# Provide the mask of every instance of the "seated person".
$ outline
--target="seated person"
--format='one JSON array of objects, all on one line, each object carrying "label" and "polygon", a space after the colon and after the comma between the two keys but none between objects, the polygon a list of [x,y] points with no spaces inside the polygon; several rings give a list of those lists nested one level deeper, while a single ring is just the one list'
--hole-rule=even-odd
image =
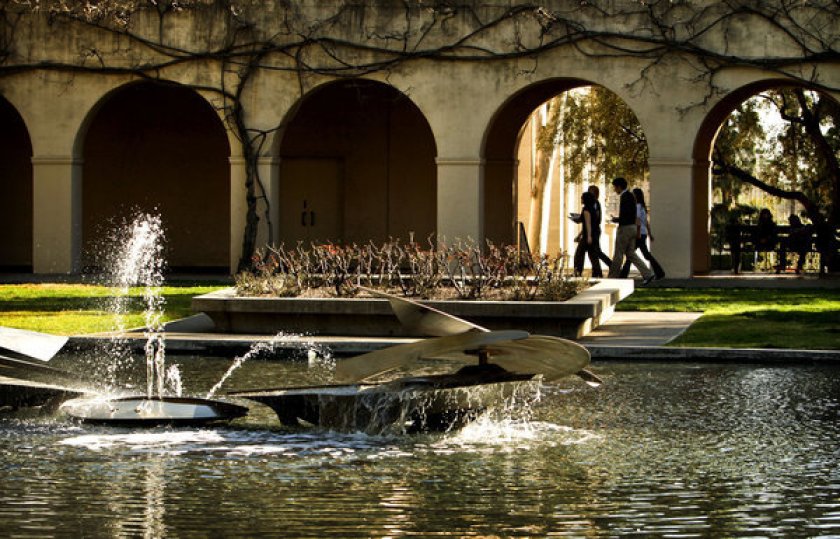
[{"label": "seated person", "polygon": [[790,227],[789,236],[780,244],[779,263],[776,269],[776,273],[786,270],[787,260],[787,253],[792,252],[798,255],[796,270],[797,275],[802,271],[807,254],[811,248],[811,227],[803,225],[800,218],[795,215],[790,215],[788,219]]},{"label": "seated person", "polygon": [[821,276],[824,272],[837,271],[838,263],[838,249],[840,249],[840,242],[838,242],[834,228],[823,218],[821,218],[814,223],[816,238],[815,246],[820,255],[819,260],[819,272]]},{"label": "seated person", "polygon": [[777,232],[777,228],[769,209],[765,208],[760,211],[757,226],[753,235],[753,242],[756,251],[762,252],[773,251],[778,243]]}]

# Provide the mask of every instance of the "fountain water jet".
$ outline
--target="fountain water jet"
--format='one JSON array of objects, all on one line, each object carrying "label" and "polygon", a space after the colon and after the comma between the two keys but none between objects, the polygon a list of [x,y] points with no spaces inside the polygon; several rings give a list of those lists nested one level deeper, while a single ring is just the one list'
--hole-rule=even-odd
[{"label": "fountain water jet", "polygon": [[310,340],[301,340],[302,334],[292,334],[281,331],[268,340],[255,342],[244,355],[236,357],[231,365],[221,378],[208,392],[205,398],[211,398],[223,385],[234,372],[245,362],[266,353],[274,352],[279,346],[292,344],[295,349],[306,352],[308,367],[316,369],[323,369],[331,372],[335,365],[329,347]]},{"label": "fountain water jet", "polygon": [[208,392],[204,398],[210,399],[216,393],[233,373],[237,369],[246,361],[262,353],[274,350],[277,344],[277,335],[274,339],[255,343],[248,352],[241,356],[236,357],[232,364],[222,377]]},{"label": "fountain water jet", "polygon": [[[165,341],[162,321],[165,302],[160,290],[163,283],[163,227],[159,215],[138,214],[128,227],[122,248],[113,251],[111,273],[113,284],[122,291],[120,297],[127,298],[130,288],[143,286],[146,372],[146,395],[113,398],[75,399],[62,404],[62,408],[68,415],[89,422],[124,424],[193,424],[239,417],[247,414],[247,408],[224,402],[206,399],[180,397],[181,387],[180,374],[175,366],[165,369]],[[165,396],[165,383],[169,379],[176,387],[176,396]]]},{"label": "fountain water jet", "polygon": [[153,214],[138,214],[123,230],[121,245],[111,251],[109,267],[110,282],[121,292],[117,295],[118,317],[125,311],[124,303],[128,301],[130,289],[136,287],[143,287],[145,346],[147,398],[163,396],[166,377],[165,364],[165,346],[162,320],[165,307],[165,300],[160,291],[164,281],[164,264],[163,249],[164,231],[160,216]]}]

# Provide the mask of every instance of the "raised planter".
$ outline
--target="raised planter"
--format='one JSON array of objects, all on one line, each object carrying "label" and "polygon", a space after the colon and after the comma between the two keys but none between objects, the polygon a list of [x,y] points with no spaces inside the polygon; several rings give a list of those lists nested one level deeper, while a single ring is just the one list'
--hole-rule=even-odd
[{"label": "raised planter", "polygon": [[[231,288],[192,298],[193,311],[206,313],[213,321],[218,332],[245,334],[274,334],[280,331],[318,335],[411,337],[416,335],[406,332],[394,315],[387,300],[371,298],[331,298],[317,299],[249,297],[237,296],[235,289]],[[429,306],[491,329],[518,329],[537,334],[552,335],[570,338],[580,338],[604,322],[613,314],[615,305],[633,292],[633,281],[628,279],[603,279],[566,302],[522,301],[423,301]]]}]

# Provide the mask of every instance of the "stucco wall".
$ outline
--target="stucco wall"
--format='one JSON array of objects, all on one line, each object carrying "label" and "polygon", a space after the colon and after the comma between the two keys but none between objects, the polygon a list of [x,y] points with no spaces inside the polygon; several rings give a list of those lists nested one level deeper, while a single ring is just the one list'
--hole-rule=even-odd
[{"label": "stucco wall", "polygon": [[[310,91],[339,77],[354,75],[390,85],[414,106],[424,120],[409,119],[390,142],[390,152],[434,151],[435,169],[399,158],[402,169],[393,169],[388,177],[402,185],[383,196],[380,172],[364,174],[363,183],[347,197],[346,232],[354,239],[400,232],[417,222],[445,237],[490,237],[500,241],[512,224],[497,216],[513,214],[509,190],[516,167],[513,141],[524,119],[520,112],[537,105],[541,99],[579,84],[599,84],[618,94],[634,112],[645,131],[650,151],[652,221],[657,232],[654,252],[672,277],[685,277],[704,269],[708,192],[708,158],[696,149],[709,147],[714,132],[705,121],[716,106],[755,82],[780,79],[781,73],[744,64],[727,66],[710,79],[699,77],[698,62],[685,54],[671,53],[661,58],[601,56],[610,50],[591,43],[585,47],[559,46],[528,55],[523,49],[563,37],[566,28],[556,21],[564,15],[591,29],[603,28],[647,38],[653,35],[642,9],[623,17],[601,16],[596,8],[608,11],[638,5],[634,2],[606,1],[589,8],[572,1],[545,2],[544,11],[558,15],[551,21],[535,9],[471,34],[519,4],[466,1],[455,8],[433,9],[426,3],[311,1],[290,3],[238,2],[238,17],[214,4],[201,10],[172,13],[161,19],[149,11],[132,17],[130,31],[149,40],[145,45],[124,35],[39,14],[22,16],[15,27],[10,55],[0,67],[0,93],[22,117],[32,144],[32,262],[36,272],[68,272],[80,269],[83,235],[90,236],[83,198],[100,196],[84,190],[83,134],[108,93],[139,77],[121,68],[138,68],[188,51],[217,50],[229,42],[236,29],[240,45],[270,36],[278,46],[305,38],[321,46],[292,48],[267,55],[240,95],[246,125],[255,133],[264,132],[260,165],[269,203],[279,194],[281,139]],[[747,58],[796,57],[804,53],[790,37],[746,14],[711,28],[691,44]],[[220,62],[219,55],[172,62],[143,75],[193,86],[223,120],[228,120],[224,92],[234,92],[244,64]],[[246,171],[236,133],[226,121],[230,157],[228,215],[213,224],[229,229],[225,234],[210,226],[195,253],[212,253],[212,264],[226,257],[233,268],[241,247],[245,208],[243,183]],[[840,86],[840,70],[835,62],[790,64],[785,69],[826,85]],[[680,3],[666,13],[679,38],[691,29],[681,18],[697,12],[694,3]],[[202,205],[203,188],[193,183],[178,196],[196,201],[195,216],[226,210]],[[109,73],[50,69],[33,65],[47,60],[91,67],[108,66]],[[693,23],[697,28],[719,16],[726,4],[712,2]],[[836,36],[837,21],[813,21],[819,33]],[[426,51],[455,43],[469,46],[430,58]],[[428,122],[430,135],[416,140],[406,133]],[[371,61],[381,62],[362,73],[346,67]],[[492,61],[466,60],[464,56],[486,57],[502,55]],[[190,254],[183,264],[205,264]],[[273,207],[273,228],[278,229],[278,208]],[[335,133],[317,133],[325,143]],[[262,239],[269,223],[260,222]],[[400,54],[410,57],[388,64]],[[370,144],[379,152],[383,143]]]}]

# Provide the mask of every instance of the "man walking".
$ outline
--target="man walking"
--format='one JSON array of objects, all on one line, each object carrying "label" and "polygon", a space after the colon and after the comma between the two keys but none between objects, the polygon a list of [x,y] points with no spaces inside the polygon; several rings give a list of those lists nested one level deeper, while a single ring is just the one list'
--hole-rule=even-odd
[{"label": "man walking", "polygon": [[620,197],[619,216],[613,219],[618,225],[615,244],[614,254],[609,272],[609,278],[619,278],[625,257],[635,265],[642,275],[643,279],[643,286],[648,284],[656,277],[652,271],[636,253],[636,240],[639,235],[639,228],[637,224],[637,212],[635,196],[627,189],[627,181],[621,177],[617,177],[612,182],[613,189]]}]

